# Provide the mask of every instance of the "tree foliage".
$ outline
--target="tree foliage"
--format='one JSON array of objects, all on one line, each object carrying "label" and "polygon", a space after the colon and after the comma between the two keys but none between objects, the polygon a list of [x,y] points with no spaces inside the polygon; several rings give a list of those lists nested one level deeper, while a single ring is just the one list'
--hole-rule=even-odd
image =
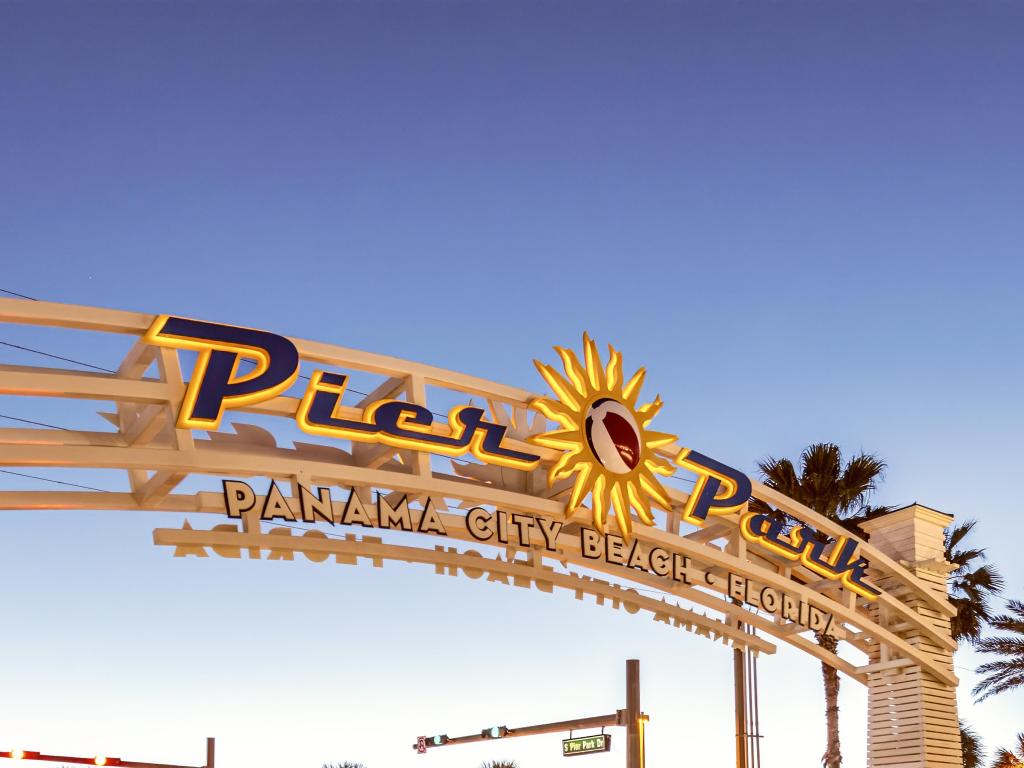
[{"label": "tree foliage", "polygon": [[996,635],[983,638],[974,645],[980,653],[995,655],[999,658],[981,664],[976,671],[982,678],[972,691],[979,702],[993,695],[1018,688],[1024,687],[1024,601],[1010,600],[1007,605],[1008,613],[996,616],[989,623],[995,631],[1010,633],[1006,635]]},{"label": "tree foliage", "polygon": [[982,743],[977,733],[972,729],[968,723],[961,719],[959,723],[963,761],[964,768],[981,768],[984,760],[984,751]]},{"label": "tree foliage", "polygon": [[954,567],[949,578],[950,601],[957,611],[951,622],[951,628],[954,641],[966,640],[973,643],[977,642],[985,625],[993,619],[989,600],[1002,591],[1005,581],[993,565],[980,562],[986,559],[985,549],[961,546],[976,524],[975,520],[969,520],[949,528],[945,535],[945,557]]},{"label": "tree foliage", "polygon": [[1001,748],[996,751],[992,768],[1017,768],[1024,763],[1024,732],[1017,734],[1017,743],[1013,749],[1009,749]]},{"label": "tree foliage", "polygon": [[[790,459],[769,457],[758,465],[766,485],[857,533],[857,522],[891,510],[885,507],[871,507],[869,500],[886,468],[885,462],[872,455],[860,452],[844,463],[841,449],[833,443],[818,443],[806,447],[799,458],[799,471]],[[822,662],[826,704],[827,747],[821,761],[826,768],[839,768],[842,760],[839,738],[838,707],[839,679],[836,669]],[[820,646],[834,653],[837,647],[836,638],[818,633],[815,637]],[[750,506],[764,510],[768,506],[755,500]]]}]

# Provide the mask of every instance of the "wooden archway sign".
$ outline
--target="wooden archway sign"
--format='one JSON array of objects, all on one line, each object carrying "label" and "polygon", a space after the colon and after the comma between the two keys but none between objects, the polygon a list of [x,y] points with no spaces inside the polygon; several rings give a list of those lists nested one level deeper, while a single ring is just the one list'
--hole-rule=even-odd
[{"label": "wooden archway sign", "polygon": [[[0,365],[0,394],[110,403],[109,429],[92,431],[28,428],[0,428],[0,467],[118,468],[127,472],[131,491],[40,490],[0,492],[0,509],[99,509],[231,515],[208,528],[155,529],[154,540],[181,555],[290,559],[299,555],[315,562],[399,561],[429,564],[437,571],[543,590],[568,589],[732,645],[771,654],[780,639],[869,686],[869,765],[961,765],[949,620],[954,612],[946,597],[942,533],[950,518],[915,505],[872,522],[872,542],[850,539],[870,566],[865,595],[802,560],[788,558],[743,536],[745,506],[698,521],[688,514],[694,502],[686,487],[668,486],[668,512],[652,514],[654,525],[635,525],[630,538],[592,534],[592,510],[585,503],[565,515],[572,482],[547,482],[547,471],[562,454],[530,440],[549,429],[536,393],[421,364],[311,341],[289,339],[303,365],[375,378],[376,388],[349,406],[339,399],[331,415],[341,423],[359,422],[381,400],[395,400],[429,409],[438,401],[485,402],[490,426],[503,426],[501,447],[491,463],[435,455],[397,439],[393,444],[297,437],[285,423],[301,411],[304,380],[256,403],[239,398],[229,414],[232,430],[182,428],[182,405],[196,376],[184,377],[178,350],[154,342],[156,315],[0,298],[0,322],[65,328],[126,337],[124,358],[113,374],[61,368]],[[826,518],[755,481],[751,495],[834,540],[849,534]],[[813,640],[812,629],[832,634],[867,657],[857,665],[823,649]],[[190,476],[228,480],[222,490],[183,492],[179,487]],[[393,542],[388,529],[416,531],[424,546]],[[660,459],[675,461],[683,449],[674,443],[652,448]],[[276,416],[281,430],[247,422]],[[431,434],[448,434],[449,426],[435,424]],[[524,454],[536,455],[536,464],[525,469]],[[246,377],[232,370],[233,382]]]}]

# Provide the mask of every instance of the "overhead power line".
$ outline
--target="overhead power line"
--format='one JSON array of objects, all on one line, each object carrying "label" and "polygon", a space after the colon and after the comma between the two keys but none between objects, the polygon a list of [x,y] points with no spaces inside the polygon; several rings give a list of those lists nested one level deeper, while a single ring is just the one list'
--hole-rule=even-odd
[{"label": "overhead power line", "polygon": [[17,292],[2,288],[0,288],[0,292],[8,294],[16,297],[21,298],[32,301],[38,301],[38,299]]},{"label": "overhead power line", "polygon": [[0,469],[0,473],[41,481],[47,482],[94,491],[106,493],[111,491],[107,489],[102,489],[55,479],[23,473],[2,469]]},{"label": "overhead power line", "polygon": [[0,414],[0,418],[2,418],[14,421],[19,422],[65,431],[74,431],[67,428],[42,422],[21,418],[4,414]]},{"label": "overhead power line", "polygon": [[59,360],[86,367],[103,372],[110,373],[117,373],[114,370],[58,355],[46,352],[36,349],[4,341],[0,341],[1,345],[53,359]]}]

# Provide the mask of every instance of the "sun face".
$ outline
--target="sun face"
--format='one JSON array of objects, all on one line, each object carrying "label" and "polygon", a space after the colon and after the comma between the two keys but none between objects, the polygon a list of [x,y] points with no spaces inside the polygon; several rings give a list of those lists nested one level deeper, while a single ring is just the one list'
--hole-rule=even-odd
[{"label": "sun face", "polygon": [[565,375],[536,360],[535,365],[558,399],[539,398],[530,404],[562,428],[530,438],[533,443],[564,452],[548,473],[549,485],[576,474],[566,509],[567,518],[590,496],[595,529],[606,531],[608,513],[613,510],[620,531],[627,537],[631,534],[633,513],[645,525],[653,525],[652,504],[667,511],[671,501],[656,475],[668,476],[673,473],[672,465],[655,454],[655,450],[677,440],[673,435],[647,430],[648,425],[663,405],[660,398],[638,407],[637,401],[646,372],[641,368],[624,384],[621,354],[610,346],[607,366],[603,366],[596,344],[585,333],[583,365],[571,350],[554,347],[562,361]]}]

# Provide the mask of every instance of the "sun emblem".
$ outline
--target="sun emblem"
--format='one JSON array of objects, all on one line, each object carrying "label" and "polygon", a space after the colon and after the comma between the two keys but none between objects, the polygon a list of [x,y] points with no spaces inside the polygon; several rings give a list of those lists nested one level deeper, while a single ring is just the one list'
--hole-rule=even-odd
[{"label": "sun emblem", "polygon": [[585,367],[571,350],[555,346],[564,366],[564,377],[552,367],[535,360],[535,365],[558,399],[538,398],[530,404],[562,428],[530,438],[533,443],[565,452],[548,472],[548,485],[577,474],[565,511],[568,518],[590,494],[595,528],[604,533],[609,510],[613,510],[621,532],[628,537],[632,529],[632,510],[643,524],[653,525],[652,502],[664,511],[669,509],[670,499],[656,475],[673,475],[673,465],[656,455],[655,450],[677,440],[673,435],[648,430],[647,426],[662,407],[661,398],[638,407],[637,401],[646,372],[642,367],[624,384],[621,354],[609,345],[608,367],[603,366],[596,343],[585,334],[583,338]]}]

